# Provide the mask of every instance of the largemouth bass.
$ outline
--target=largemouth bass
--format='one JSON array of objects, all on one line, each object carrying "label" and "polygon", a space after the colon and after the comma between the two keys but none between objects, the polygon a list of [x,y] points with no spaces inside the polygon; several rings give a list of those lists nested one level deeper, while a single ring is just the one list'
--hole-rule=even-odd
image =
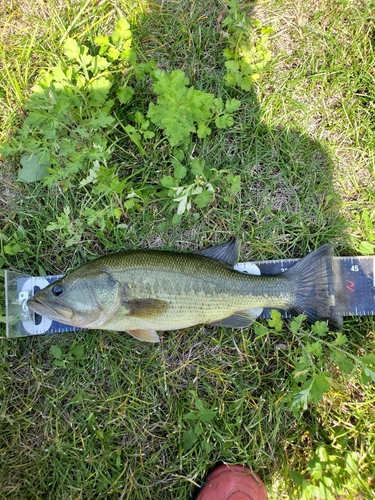
[{"label": "largemouth bass", "polygon": [[139,340],[150,342],[159,342],[157,331],[169,331],[204,324],[237,328],[247,328],[257,316],[259,308],[273,308],[291,311],[293,315],[304,313],[310,322],[321,320],[327,321],[331,329],[340,329],[342,318],[334,315],[331,308],[334,304],[334,287],[335,279],[331,264],[332,245],[324,245],[306,256],[282,274],[271,276],[259,276],[244,274],[233,269],[238,257],[239,247],[236,239],[195,253],[188,253],[158,250],[132,250],[100,257],[74,270],[37,293],[34,297],[28,300],[28,306],[38,314],[65,324],[90,329],[125,331]]}]

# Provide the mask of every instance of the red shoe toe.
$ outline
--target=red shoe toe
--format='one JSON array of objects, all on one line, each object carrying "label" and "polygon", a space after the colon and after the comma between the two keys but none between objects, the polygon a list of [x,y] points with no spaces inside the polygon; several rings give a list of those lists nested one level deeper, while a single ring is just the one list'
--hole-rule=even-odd
[{"label": "red shoe toe", "polygon": [[267,493],[264,484],[256,474],[252,473],[250,469],[241,465],[219,465],[206,478],[205,484],[197,495],[196,500],[267,500]]}]

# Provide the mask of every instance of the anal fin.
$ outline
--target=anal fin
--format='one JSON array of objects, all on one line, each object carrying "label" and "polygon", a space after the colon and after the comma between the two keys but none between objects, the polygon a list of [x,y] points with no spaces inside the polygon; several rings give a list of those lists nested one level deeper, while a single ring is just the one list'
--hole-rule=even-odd
[{"label": "anal fin", "polygon": [[246,328],[250,326],[262,312],[264,310],[261,308],[255,308],[257,309],[252,309],[241,311],[239,311],[234,314],[230,316],[214,322],[210,323],[211,326],[219,326],[235,328]]}]

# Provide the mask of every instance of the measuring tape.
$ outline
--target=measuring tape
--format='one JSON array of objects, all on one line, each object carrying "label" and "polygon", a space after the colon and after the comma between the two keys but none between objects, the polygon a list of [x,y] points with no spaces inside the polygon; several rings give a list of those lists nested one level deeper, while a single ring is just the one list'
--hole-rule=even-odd
[{"label": "measuring tape", "polygon": [[[332,264],[337,278],[341,283],[341,297],[337,297],[333,309],[337,316],[366,316],[375,314],[375,256],[361,256],[357,257],[332,257]],[[236,270],[251,274],[256,274],[252,271],[254,264],[258,269],[260,275],[271,275],[280,274],[296,263],[300,259],[279,259],[281,260],[259,261],[238,263],[235,267]],[[269,318],[271,309],[264,309],[260,316],[264,318]],[[287,312],[282,310],[282,317],[287,318],[293,317]]]},{"label": "measuring tape", "polygon": [[[32,312],[27,306],[27,300],[45,286],[62,277],[62,275],[55,276],[33,277],[10,271],[5,271],[6,319],[6,335],[10,338],[44,334],[55,334],[81,330],[81,328],[74,327],[50,320]],[[335,298],[334,312],[336,316],[366,316],[375,314],[375,256],[362,256],[358,257],[332,257],[332,263],[337,279],[341,281],[341,296]],[[276,275],[283,272],[296,263],[299,259],[282,259],[278,260],[243,262],[236,264],[234,268],[243,273],[259,275]],[[269,318],[271,309],[259,309],[259,318]],[[288,318],[293,317],[287,312],[282,310],[282,318]]]}]

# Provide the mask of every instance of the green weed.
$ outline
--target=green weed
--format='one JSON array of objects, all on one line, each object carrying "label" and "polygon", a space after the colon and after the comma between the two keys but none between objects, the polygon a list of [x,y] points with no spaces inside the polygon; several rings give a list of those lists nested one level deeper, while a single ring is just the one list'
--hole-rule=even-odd
[{"label": "green weed", "polygon": [[289,474],[295,483],[300,487],[299,491],[301,500],[309,500],[314,498],[328,500],[335,500],[338,496],[347,494],[356,495],[361,494],[365,486],[358,476],[358,468],[359,454],[355,452],[347,451],[339,445],[336,453],[329,453],[324,445],[320,445],[308,463],[309,471],[310,481],[306,481],[302,474],[290,470]]},{"label": "green weed", "polygon": [[227,2],[229,8],[227,14],[222,23],[227,30],[226,34],[228,47],[224,49],[225,67],[227,71],[224,78],[226,84],[230,86],[237,86],[246,91],[251,90],[255,82],[260,76],[260,72],[264,71],[272,57],[271,52],[268,47],[269,36],[274,31],[272,26],[264,27],[261,22],[255,19],[250,20],[246,13],[241,10],[241,7],[237,0],[231,0]]},{"label": "green weed", "polygon": [[40,77],[27,102],[28,113],[25,122],[19,132],[3,150],[3,154],[8,155],[20,154],[22,168],[19,172],[19,179],[28,182],[45,180],[45,184],[50,187],[56,183],[66,189],[75,184],[73,180],[77,173],[88,170],[94,161],[106,163],[110,156],[107,130],[113,128],[115,119],[111,114],[111,110],[115,103],[115,98],[124,105],[132,96],[131,88],[118,84],[114,86],[113,76],[116,71],[120,73],[125,82],[135,55],[131,48],[131,34],[128,21],[121,19],[110,37],[97,37],[96,48],[91,54],[87,46],[78,44],[74,38],[67,38],[64,43],[63,52],[64,60],[50,71],[45,71]]},{"label": "green weed", "polygon": [[[26,182],[43,181],[48,188],[56,184],[65,190],[77,184],[77,177],[80,187],[95,183],[92,194],[108,194],[115,192],[120,195],[132,188],[121,208],[138,208],[133,196],[141,185],[130,185],[113,177],[113,169],[105,173],[111,160],[114,145],[110,146],[110,137],[116,122],[116,108],[131,103],[135,90],[129,83],[132,79],[144,80],[148,74],[154,82],[152,87],[157,97],[156,104],[150,102],[146,120],[141,110],[129,105],[126,110],[127,116],[134,116],[134,124],[125,124],[117,118],[117,122],[142,154],[146,154],[146,147],[152,146],[150,140],[155,138],[155,132],[150,127],[150,121],[162,130],[173,149],[173,155],[183,159],[184,149],[193,150],[195,145],[192,135],[202,140],[211,134],[211,121],[221,130],[234,125],[233,115],[242,102],[233,98],[226,101],[209,93],[186,86],[190,83],[182,70],[176,70],[169,73],[156,69],[156,62],[138,63],[132,45],[132,34],[127,19],[120,19],[111,35],[95,37],[93,50],[71,38],[64,41],[62,61],[51,70],[42,73],[27,102],[27,117],[19,132],[1,149],[4,156],[21,155],[18,179]],[[174,202],[179,202],[174,222],[181,220],[181,216],[190,211],[192,198],[198,208],[204,208],[213,200],[215,189],[204,177],[197,158],[192,158],[190,173],[191,183],[186,183],[186,170],[175,158],[173,182],[171,176],[161,178],[161,185],[170,189],[164,193]],[[67,229],[66,235],[75,232],[75,238],[68,240],[67,247],[80,240],[81,231],[77,228],[72,228],[69,219],[70,207],[65,207],[57,222],[49,224],[48,229]],[[92,225],[95,219],[94,214],[87,214],[88,225]],[[118,206],[112,214],[118,219],[122,213]],[[111,179],[109,190],[105,179]],[[151,187],[148,194],[155,192]],[[135,196],[142,200],[142,195]]]},{"label": "green weed", "polygon": [[[52,344],[50,348],[50,352],[53,358],[53,365],[57,367],[65,368],[74,367],[75,369],[80,368],[81,372],[83,370],[83,366],[80,366],[83,359],[85,355],[85,349],[84,344],[74,342],[69,348],[68,352],[64,352],[58,345]],[[77,403],[77,397],[75,401]]]}]

